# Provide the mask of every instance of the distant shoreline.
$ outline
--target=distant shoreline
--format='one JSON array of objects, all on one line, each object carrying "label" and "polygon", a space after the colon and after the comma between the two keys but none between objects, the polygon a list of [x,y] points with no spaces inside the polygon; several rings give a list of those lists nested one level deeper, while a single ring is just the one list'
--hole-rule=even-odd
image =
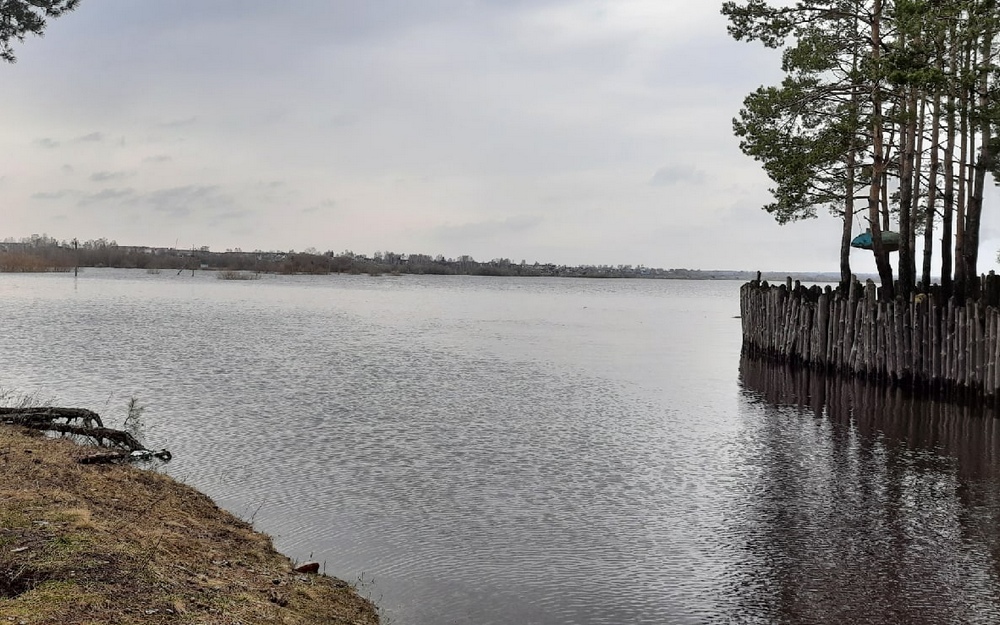
[{"label": "distant shoreline", "polygon": [[[636,265],[563,265],[496,258],[488,261],[478,261],[467,255],[451,258],[421,254],[399,254],[392,252],[377,252],[370,256],[349,252],[319,252],[312,249],[302,252],[228,250],[224,252],[213,252],[209,248],[185,249],[119,245],[113,241],[60,242],[43,234],[26,239],[0,243],[0,272],[24,272],[63,271],[87,267],[130,268],[180,272],[200,269],[282,274],[329,274],[338,273],[380,275],[386,274],[447,275],[667,279],[698,280],[753,280],[758,272],[747,270],[706,270],[682,268],[663,269]],[[764,280],[783,280],[788,276],[801,281],[839,282],[839,272],[763,272]]]}]

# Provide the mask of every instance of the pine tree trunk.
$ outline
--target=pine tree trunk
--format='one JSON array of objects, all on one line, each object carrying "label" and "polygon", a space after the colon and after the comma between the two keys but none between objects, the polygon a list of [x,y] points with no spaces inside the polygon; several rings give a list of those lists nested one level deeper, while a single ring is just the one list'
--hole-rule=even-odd
[{"label": "pine tree trunk", "polygon": [[926,99],[925,94],[921,93],[917,104],[915,125],[916,143],[914,160],[913,187],[913,194],[911,202],[911,225],[909,229],[909,235],[911,255],[910,265],[913,282],[917,281],[916,253],[915,249],[917,234],[917,221],[921,198],[922,190],[921,184],[922,180],[921,174],[923,170],[924,138],[926,131]]},{"label": "pine tree trunk", "polygon": [[[970,150],[974,149],[970,144],[969,114],[970,100],[969,90],[962,85],[959,97],[959,151],[957,199],[955,221],[955,241],[954,245],[955,277],[954,293],[960,298],[964,297],[966,290],[967,269],[964,252],[965,243],[964,239],[967,192],[968,163]],[[963,73],[969,71],[971,67],[971,50],[967,49],[963,57]]]},{"label": "pine tree trunk", "polygon": [[[929,288],[931,283],[934,217],[936,208],[938,179],[940,167],[940,131],[941,97],[939,90],[935,89],[932,106],[932,121],[929,172],[929,180],[927,194],[927,210],[925,220],[922,280],[925,290]],[[943,55],[938,62],[938,69],[943,75],[944,65]],[[944,50],[943,37],[939,41],[938,50]]]},{"label": "pine tree trunk", "polygon": [[978,131],[980,139],[979,153],[974,168],[974,178],[971,185],[966,215],[966,223],[963,252],[964,265],[966,269],[966,280],[965,291],[967,295],[972,296],[978,292],[978,253],[985,181],[986,174],[991,165],[992,157],[990,141],[991,133],[990,117],[987,112],[989,104],[989,62],[994,34],[993,29],[988,27],[982,38],[978,84],[978,101],[976,105],[979,127],[971,130],[972,134]]},{"label": "pine tree trunk", "polygon": [[900,125],[900,139],[903,149],[900,155],[899,224],[900,245],[898,263],[899,286],[904,297],[913,291],[915,279],[915,271],[912,238],[913,227],[912,220],[912,204],[914,197],[914,169],[916,126],[916,107],[915,90],[911,87],[907,91],[904,103],[904,120]]},{"label": "pine tree trunk", "polygon": [[[956,88],[953,80],[948,89],[947,101],[945,109],[947,113],[947,137],[944,155],[944,178],[941,258],[941,285],[944,297],[949,297],[953,291],[953,227],[955,203],[955,190],[956,110]],[[950,53],[949,75],[956,76],[958,69],[957,29],[953,22],[949,32],[951,55]]]},{"label": "pine tree trunk", "polygon": [[[884,146],[881,87],[876,82],[872,87],[871,98],[872,106],[873,172],[868,201],[873,243],[873,250],[882,288],[882,294],[885,299],[892,299],[894,295],[893,275],[887,252],[882,241],[880,222],[880,208],[885,183],[886,165],[884,153]],[[874,62],[879,64],[881,49],[881,38],[880,27],[882,8],[882,0],[874,0],[871,27],[871,51]]]}]

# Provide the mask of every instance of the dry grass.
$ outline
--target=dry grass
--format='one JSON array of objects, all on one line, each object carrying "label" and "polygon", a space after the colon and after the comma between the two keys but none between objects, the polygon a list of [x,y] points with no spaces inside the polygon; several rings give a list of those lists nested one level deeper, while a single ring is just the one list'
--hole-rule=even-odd
[{"label": "dry grass", "polygon": [[217,273],[217,278],[224,280],[256,280],[260,279],[260,274],[241,271],[224,270]]},{"label": "dry grass", "polygon": [[251,526],[217,507],[208,497],[163,475],[128,466],[76,464],[76,459],[89,451],[69,441],[40,437],[20,428],[0,427],[0,614],[14,622],[30,624],[104,624],[209,623],[223,625],[270,623],[296,624],[333,623],[358,625],[379,623],[376,609],[344,582],[324,576],[295,574],[288,559],[275,551],[269,538],[252,530]]},{"label": "dry grass", "polygon": [[66,272],[72,270],[72,264],[64,262],[52,261],[36,256],[20,253],[5,252],[0,254],[0,272]]}]

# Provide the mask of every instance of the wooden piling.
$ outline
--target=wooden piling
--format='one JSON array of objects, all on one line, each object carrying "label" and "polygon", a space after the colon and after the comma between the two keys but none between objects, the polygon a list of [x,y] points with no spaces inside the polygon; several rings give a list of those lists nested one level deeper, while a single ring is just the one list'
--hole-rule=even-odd
[{"label": "wooden piling", "polygon": [[960,395],[973,395],[1000,400],[1000,277],[992,274],[981,278],[983,296],[960,304],[953,298],[943,299],[937,290],[891,301],[877,301],[878,288],[870,281],[863,285],[854,281],[847,289],[807,288],[789,278],[775,287],[756,279],[742,286],[740,296],[744,352],[752,357],[775,360],[923,389],[944,389]]}]

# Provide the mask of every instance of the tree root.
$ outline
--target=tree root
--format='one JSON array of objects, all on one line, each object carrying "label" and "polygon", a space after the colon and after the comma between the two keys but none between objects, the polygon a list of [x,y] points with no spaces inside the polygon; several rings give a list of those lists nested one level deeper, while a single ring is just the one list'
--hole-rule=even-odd
[{"label": "tree root", "polygon": [[157,452],[147,449],[130,432],[104,427],[100,415],[87,409],[50,407],[34,408],[0,407],[0,424],[14,425],[36,430],[59,433],[88,438],[100,447],[113,449],[114,451],[93,454],[80,458],[78,462],[86,464],[115,463],[156,459],[168,461],[172,458],[170,452],[164,449]]},{"label": "tree root", "polygon": [[76,421],[87,427],[103,427],[103,422],[98,414],[87,409],[75,408],[47,407],[0,407],[0,423],[8,423],[24,425],[29,422],[43,422],[50,423],[57,419],[63,419],[67,424]]},{"label": "tree root", "polygon": [[78,462],[82,464],[109,464],[135,461],[140,460],[147,461],[155,458],[167,462],[173,457],[168,450],[163,449],[158,452],[154,452],[149,450],[139,450],[130,452],[124,451],[91,454],[80,458]]}]

